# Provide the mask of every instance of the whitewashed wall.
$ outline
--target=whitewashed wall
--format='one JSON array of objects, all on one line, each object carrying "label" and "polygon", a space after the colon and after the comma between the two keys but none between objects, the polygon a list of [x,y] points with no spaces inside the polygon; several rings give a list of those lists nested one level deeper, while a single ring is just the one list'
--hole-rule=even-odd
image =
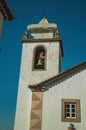
[{"label": "whitewashed wall", "polygon": [[[58,74],[59,70],[59,52],[60,54],[59,50],[60,52],[59,46],[59,42],[46,42],[44,43],[29,43],[23,44],[23,48],[22,63],[21,61],[22,69],[21,67],[22,75],[21,73],[22,80],[28,80],[28,84],[36,84],[46,80],[47,79],[48,79]],[[47,53],[46,65],[46,69],[45,71],[43,70],[44,71],[40,70],[34,70],[33,72],[32,68],[33,56],[33,51],[36,46],[38,46],[39,45],[44,45],[46,47]]]},{"label": "whitewashed wall", "polygon": [[[17,101],[16,114],[15,121],[14,130],[29,130],[30,124],[30,120],[31,104],[32,94],[31,90],[29,90],[28,86],[30,85],[28,84],[33,85],[39,83],[54,76],[58,74],[59,68],[59,52],[60,54],[59,46],[59,42],[48,42],[44,43],[23,43],[22,55],[21,64],[20,74],[19,81],[18,94]],[[34,48],[35,47],[39,45],[44,45],[46,47],[47,51],[47,60],[46,71],[32,71],[33,52]]]},{"label": "whitewashed wall", "polygon": [[27,79],[26,80],[21,78],[21,75],[20,78],[19,83],[18,94],[17,101],[16,114],[15,119],[14,130],[29,130],[30,115],[32,99],[32,94],[31,90],[28,89],[28,82],[26,81]]},{"label": "whitewashed wall", "polygon": [[62,122],[61,119],[61,100],[64,99],[80,99],[81,113],[81,122],[79,123],[73,123],[76,129],[77,130],[85,130],[86,128],[86,113],[85,115],[86,107],[86,70],[85,70],[81,71],[82,72],[76,74],[71,77],[67,78],[61,82],[57,84],[48,90],[49,91],[44,92],[43,97],[43,105],[42,122],[42,130],[67,130],[68,126],[70,126],[70,123],[66,122]]}]

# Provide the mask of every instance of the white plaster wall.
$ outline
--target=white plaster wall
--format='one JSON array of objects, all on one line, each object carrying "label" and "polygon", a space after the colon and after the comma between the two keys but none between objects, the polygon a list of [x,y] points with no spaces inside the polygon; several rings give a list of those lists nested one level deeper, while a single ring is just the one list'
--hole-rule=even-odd
[{"label": "white plaster wall", "polygon": [[42,130],[67,130],[68,126],[70,126],[70,123],[66,122],[62,122],[61,119],[61,100],[64,99],[80,99],[81,113],[81,122],[79,123],[73,123],[76,129],[77,130],[85,130],[86,128],[86,113],[85,115],[86,107],[86,70],[85,70],[81,71],[82,72],[76,74],[71,77],[68,78],[57,84],[48,90],[49,91],[44,92],[43,97],[43,105],[42,122]]},{"label": "white plaster wall", "polygon": [[[29,130],[30,124],[31,105],[32,93],[30,89],[28,88],[29,84],[31,85],[39,83],[56,75],[57,73],[58,75],[59,68],[58,70],[59,66],[59,42],[48,42],[46,43],[24,43],[23,45],[22,54],[21,65],[19,81],[18,94],[17,101],[16,114],[15,121],[14,130]],[[32,71],[32,67],[33,53],[34,47],[38,46],[39,45],[44,45],[47,49],[47,60],[46,71]]]},{"label": "white plaster wall", "polygon": [[[28,78],[29,74],[25,72],[29,71],[28,70],[27,61],[25,58],[24,60],[25,54],[22,54],[21,65],[20,74],[19,81],[18,92],[17,101],[16,114],[15,119],[14,130],[29,130],[30,124],[31,105],[32,97],[32,93],[30,89],[28,89],[28,82],[29,76]],[[29,60],[28,61],[29,63]]]},{"label": "white plaster wall", "polygon": [[15,122],[14,126],[14,130],[29,130],[30,124],[29,126],[30,122],[30,118],[31,104],[31,93],[29,89],[27,89],[29,88],[25,86],[25,84],[20,85],[22,86],[18,86],[20,87],[18,93],[17,105],[16,110]]},{"label": "white plaster wall", "polygon": [[[28,82],[28,86],[29,84],[33,85],[41,82],[46,80],[47,79],[48,79],[58,74],[59,70],[59,52],[60,54],[59,50],[60,52],[59,46],[59,42],[47,42],[43,43],[24,43],[23,45],[23,49],[22,62],[21,62],[23,70],[22,71],[22,80],[24,76],[26,81],[27,78]],[[46,70],[32,70],[33,56],[33,52],[35,47],[39,45],[43,45],[45,46],[47,51],[46,64]]]}]

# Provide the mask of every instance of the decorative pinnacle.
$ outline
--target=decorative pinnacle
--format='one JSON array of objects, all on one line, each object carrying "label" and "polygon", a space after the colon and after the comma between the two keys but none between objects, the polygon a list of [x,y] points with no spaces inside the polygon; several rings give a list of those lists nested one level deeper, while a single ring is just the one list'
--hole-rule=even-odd
[{"label": "decorative pinnacle", "polygon": [[26,30],[23,37],[24,39],[28,39],[28,34]]},{"label": "decorative pinnacle", "polygon": [[46,17],[44,16],[40,22],[38,23],[41,24],[49,24],[49,23]]}]

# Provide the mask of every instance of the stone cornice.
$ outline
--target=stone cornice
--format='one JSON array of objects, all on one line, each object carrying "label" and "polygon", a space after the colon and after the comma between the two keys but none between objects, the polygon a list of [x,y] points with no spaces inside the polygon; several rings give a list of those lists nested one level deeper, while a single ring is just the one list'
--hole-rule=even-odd
[{"label": "stone cornice", "polygon": [[28,88],[30,88],[32,92],[44,92],[45,91],[45,87],[43,86],[39,87],[41,86],[35,86],[29,85]]},{"label": "stone cornice", "polygon": [[62,57],[64,56],[63,51],[62,42],[61,38],[52,38],[40,39],[27,39],[27,37],[25,37],[20,41],[23,43],[30,43],[34,42],[32,43],[37,42],[58,42],[59,40],[61,49]]},{"label": "stone cornice", "polygon": [[24,38],[20,41],[23,43],[26,43],[31,42],[29,43],[34,42],[51,42],[60,41],[61,43],[61,38],[51,38],[39,39],[30,39]]}]

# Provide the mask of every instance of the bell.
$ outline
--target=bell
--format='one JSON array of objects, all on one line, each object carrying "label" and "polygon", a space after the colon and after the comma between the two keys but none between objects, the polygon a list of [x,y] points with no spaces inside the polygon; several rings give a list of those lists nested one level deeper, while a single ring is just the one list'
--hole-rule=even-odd
[{"label": "bell", "polygon": [[43,65],[42,60],[43,59],[39,59],[37,65]]}]

